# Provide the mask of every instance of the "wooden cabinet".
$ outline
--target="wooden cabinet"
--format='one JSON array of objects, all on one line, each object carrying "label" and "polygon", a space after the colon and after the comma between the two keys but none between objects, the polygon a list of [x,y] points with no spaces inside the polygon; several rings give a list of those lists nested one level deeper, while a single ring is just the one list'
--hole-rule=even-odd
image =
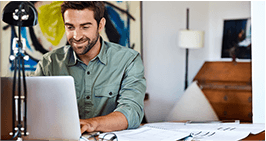
[{"label": "wooden cabinet", "polygon": [[204,64],[194,79],[198,81],[199,88],[200,86],[203,92],[211,104],[216,113],[220,120],[239,120],[245,122],[252,122],[252,91],[251,62],[239,62],[235,64],[232,62],[205,62]]}]

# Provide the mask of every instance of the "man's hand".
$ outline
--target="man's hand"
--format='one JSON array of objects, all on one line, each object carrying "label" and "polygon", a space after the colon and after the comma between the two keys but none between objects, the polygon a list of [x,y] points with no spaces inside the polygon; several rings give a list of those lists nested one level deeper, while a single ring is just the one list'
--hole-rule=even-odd
[{"label": "man's hand", "polygon": [[128,123],[128,122],[125,116],[120,112],[114,112],[105,116],[101,116],[88,119],[80,119],[81,133],[84,133],[85,131],[90,132],[100,131],[105,132],[110,132],[114,131],[127,129]]},{"label": "man's hand", "polygon": [[84,133],[85,131],[90,132],[94,132],[96,130],[95,125],[93,127],[93,120],[89,119],[80,119],[80,121],[81,133]]}]

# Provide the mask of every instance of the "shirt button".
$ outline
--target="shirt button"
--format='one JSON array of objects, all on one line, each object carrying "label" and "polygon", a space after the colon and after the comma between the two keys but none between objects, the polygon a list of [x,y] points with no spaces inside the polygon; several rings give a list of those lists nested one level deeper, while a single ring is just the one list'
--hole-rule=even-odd
[{"label": "shirt button", "polygon": [[85,97],[88,99],[90,99],[90,96]]},{"label": "shirt button", "polygon": [[112,92],[109,92],[110,97],[112,94]]},{"label": "shirt button", "polygon": [[87,71],[87,75],[91,74],[89,73],[91,72]]}]

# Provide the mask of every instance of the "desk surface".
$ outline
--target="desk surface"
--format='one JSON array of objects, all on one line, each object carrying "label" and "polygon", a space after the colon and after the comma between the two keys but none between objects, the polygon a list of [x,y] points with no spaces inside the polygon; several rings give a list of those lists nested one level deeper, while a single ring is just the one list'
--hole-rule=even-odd
[{"label": "desk surface", "polygon": [[[247,137],[241,140],[247,141],[260,140],[265,140],[265,131],[264,131],[260,133],[255,135],[251,134]],[[5,135],[3,135],[2,133],[1,138],[2,140],[9,139],[10,139],[10,136],[8,135],[3,134]],[[93,138],[92,139],[93,141]]]},{"label": "desk surface", "polygon": [[[246,138],[240,141],[265,141],[265,131],[262,132],[256,135],[250,135]],[[91,137],[90,141],[94,141],[93,137],[92,139]],[[46,141],[44,140],[38,140],[41,141]],[[1,140],[4,141],[6,140]]]},{"label": "desk surface", "polygon": [[251,141],[249,140],[265,140],[265,131],[264,131],[260,133],[255,135],[250,134],[249,136],[241,140]]},{"label": "desk surface", "polygon": [[[247,137],[241,140],[245,141],[249,141],[260,140],[265,140],[265,131],[264,131],[260,133],[255,135],[251,134]],[[93,138],[90,138],[90,140],[93,140]],[[97,139],[98,141],[98,137],[96,137]]]}]

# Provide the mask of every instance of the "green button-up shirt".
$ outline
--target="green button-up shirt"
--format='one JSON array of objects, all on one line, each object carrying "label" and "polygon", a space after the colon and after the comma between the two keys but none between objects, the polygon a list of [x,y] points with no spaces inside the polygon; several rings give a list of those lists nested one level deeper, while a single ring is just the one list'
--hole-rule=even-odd
[{"label": "green button-up shirt", "polygon": [[44,55],[42,59],[38,64],[35,73],[36,76],[56,76],[69,75],[73,77],[75,82],[76,94],[80,118],[83,119],[106,115],[114,111],[118,111],[124,114],[128,122],[128,129],[137,128],[140,124],[144,115],[143,106],[144,108],[144,97],[146,89],[146,81],[144,77],[144,67],[139,53],[131,49],[123,47],[117,44],[106,42],[101,39],[102,46],[99,54],[86,65],[77,57],[71,46],[65,46],[52,51]]}]

